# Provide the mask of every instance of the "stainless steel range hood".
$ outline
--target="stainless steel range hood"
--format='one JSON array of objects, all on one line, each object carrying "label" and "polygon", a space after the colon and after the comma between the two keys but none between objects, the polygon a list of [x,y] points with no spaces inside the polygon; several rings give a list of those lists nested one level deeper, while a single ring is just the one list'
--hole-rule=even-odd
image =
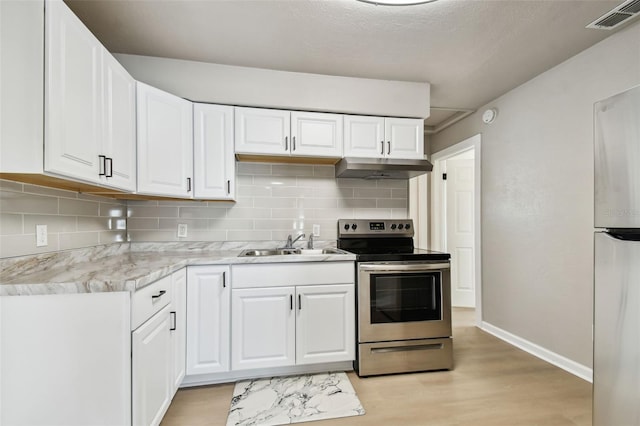
[{"label": "stainless steel range hood", "polygon": [[409,179],[426,173],[431,171],[433,167],[429,161],[417,159],[381,159],[373,158],[345,157],[338,162],[335,166],[335,178],[342,178],[382,179]]}]

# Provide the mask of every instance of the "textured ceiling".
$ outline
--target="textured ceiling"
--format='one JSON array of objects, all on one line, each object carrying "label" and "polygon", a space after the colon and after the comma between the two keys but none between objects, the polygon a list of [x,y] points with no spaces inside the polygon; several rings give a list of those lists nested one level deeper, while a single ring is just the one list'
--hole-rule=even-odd
[{"label": "textured ceiling", "polygon": [[290,71],[381,79],[428,82],[432,85],[432,105],[436,107],[475,109],[610,35],[611,31],[589,29],[585,26],[619,4],[622,0],[440,0],[434,3],[406,7],[378,6],[353,0],[67,0],[65,1],[111,52],[164,57]]}]

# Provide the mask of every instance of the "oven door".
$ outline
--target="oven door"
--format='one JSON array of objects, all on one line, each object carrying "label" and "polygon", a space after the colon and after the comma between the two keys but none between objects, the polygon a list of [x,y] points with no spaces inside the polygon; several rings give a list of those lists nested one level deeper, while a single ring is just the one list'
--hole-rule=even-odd
[{"label": "oven door", "polygon": [[358,264],[358,339],[360,343],[446,337],[451,336],[451,306],[450,267],[448,262],[427,263],[422,262],[365,263]]}]

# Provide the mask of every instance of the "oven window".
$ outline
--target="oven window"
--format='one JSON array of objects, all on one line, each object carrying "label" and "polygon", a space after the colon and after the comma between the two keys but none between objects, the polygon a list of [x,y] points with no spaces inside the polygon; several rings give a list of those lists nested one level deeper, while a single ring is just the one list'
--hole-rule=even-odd
[{"label": "oven window", "polygon": [[371,323],[389,323],[436,320],[440,320],[442,316],[441,295],[441,272],[424,272],[418,273],[372,274],[370,278],[371,312]]}]

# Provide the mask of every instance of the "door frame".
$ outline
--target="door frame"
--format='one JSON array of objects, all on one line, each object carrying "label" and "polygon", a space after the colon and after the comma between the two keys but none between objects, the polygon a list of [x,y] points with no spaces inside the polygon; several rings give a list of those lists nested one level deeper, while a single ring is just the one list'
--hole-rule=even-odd
[{"label": "door frame", "polygon": [[477,134],[454,145],[431,155],[431,160],[433,167],[431,182],[431,190],[432,212],[430,220],[431,238],[431,247],[435,250],[443,250],[446,245],[447,230],[441,226],[445,223],[446,213],[446,205],[442,188],[439,177],[444,167],[443,162],[452,157],[470,150],[474,149],[474,246],[475,300],[476,304],[475,313],[476,325],[480,327],[482,323],[482,306],[481,239],[481,134]]}]

